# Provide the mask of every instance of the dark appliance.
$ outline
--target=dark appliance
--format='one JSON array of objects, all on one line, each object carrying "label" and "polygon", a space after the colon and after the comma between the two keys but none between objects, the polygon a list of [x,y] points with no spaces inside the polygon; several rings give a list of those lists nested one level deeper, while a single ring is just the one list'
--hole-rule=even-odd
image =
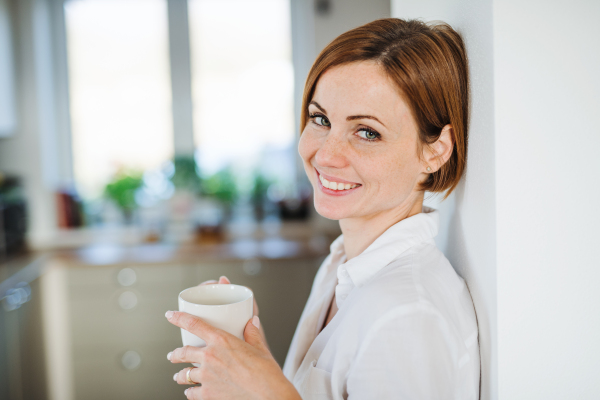
[{"label": "dark appliance", "polygon": [[18,177],[4,175],[0,173],[0,262],[14,255],[25,251],[26,247],[26,242],[25,238],[27,227],[27,211],[26,202],[22,185]]}]

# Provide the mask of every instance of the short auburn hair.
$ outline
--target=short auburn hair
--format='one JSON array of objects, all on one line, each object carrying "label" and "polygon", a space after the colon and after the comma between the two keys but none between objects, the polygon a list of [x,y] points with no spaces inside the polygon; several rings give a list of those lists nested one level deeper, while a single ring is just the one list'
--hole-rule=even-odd
[{"label": "short auburn hair", "polygon": [[430,174],[420,189],[432,192],[446,192],[444,199],[456,188],[466,168],[470,98],[468,62],[464,41],[458,32],[444,22],[427,23],[417,20],[405,20],[394,18],[376,20],[346,32],[335,39],[319,54],[308,75],[303,95],[300,128],[302,133],[308,121],[308,106],[313,97],[318,80],[326,70],[339,65],[362,61],[376,61],[397,85],[416,122],[419,138],[419,153],[423,146],[434,143],[439,137],[444,126],[452,125],[454,147],[450,158],[440,169]]}]

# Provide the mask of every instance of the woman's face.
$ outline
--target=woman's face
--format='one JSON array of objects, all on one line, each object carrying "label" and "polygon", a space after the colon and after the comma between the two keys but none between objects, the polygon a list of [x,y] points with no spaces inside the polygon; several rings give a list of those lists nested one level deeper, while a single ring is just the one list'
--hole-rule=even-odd
[{"label": "woman's face", "polygon": [[374,62],[367,61],[342,65],[327,70],[318,81],[314,95],[308,109],[310,118],[299,140],[299,152],[315,193],[315,207],[318,213],[329,219],[366,218],[376,217],[381,214],[402,215],[410,212],[418,201],[422,201],[422,193],[417,190],[418,183],[426,179],[425,165],[418,156],[418,139],[416,125],[408,107],[401,97],[395,85]]}]

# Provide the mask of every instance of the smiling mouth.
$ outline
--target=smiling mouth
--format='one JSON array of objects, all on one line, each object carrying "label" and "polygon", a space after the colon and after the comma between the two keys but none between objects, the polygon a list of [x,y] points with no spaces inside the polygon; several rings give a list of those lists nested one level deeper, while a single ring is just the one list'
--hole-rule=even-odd
[{"label": "smiling mouth", "polygon": [[317,171],[318,177],[323,187],[332,190],[341,191],[350,190],[363,185],[358,184],[344,183],[340,182],[330,181],[325,178]]}]

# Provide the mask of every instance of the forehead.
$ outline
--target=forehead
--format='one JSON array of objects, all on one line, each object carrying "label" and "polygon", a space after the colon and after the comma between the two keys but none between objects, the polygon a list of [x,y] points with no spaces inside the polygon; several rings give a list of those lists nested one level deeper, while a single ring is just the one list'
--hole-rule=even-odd
[{"label": "forehead", "polygon": [[397,86],[385,73],[379,65],[372,61],[363,61],[337,66],[325,71],[317,83],[313,100],[319,103],[328,113],[332,117],[339,113],[341,117],[352,115],[372,115],[377,117],[387,126],[386,121],[390,122],[397,121],[407,116],[408,107],[400,95]]}]

